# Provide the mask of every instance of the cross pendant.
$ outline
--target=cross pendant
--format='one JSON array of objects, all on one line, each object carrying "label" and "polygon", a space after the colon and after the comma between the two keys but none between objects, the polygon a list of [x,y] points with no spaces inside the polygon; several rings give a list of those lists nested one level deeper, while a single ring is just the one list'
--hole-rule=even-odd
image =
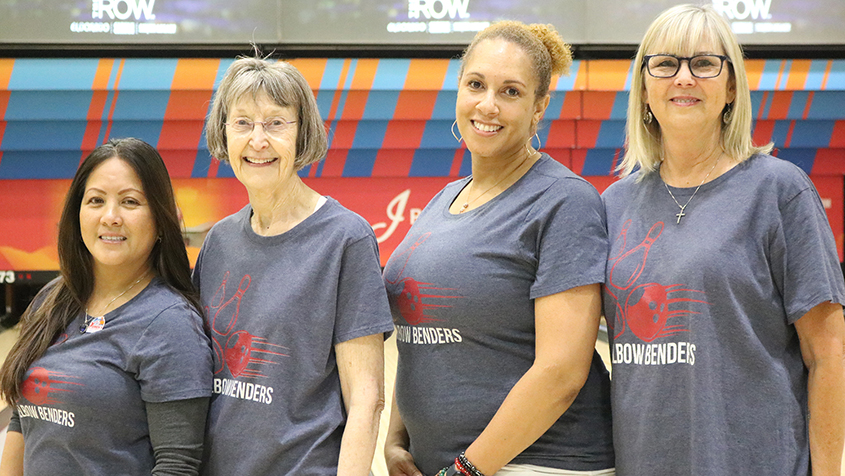
[{"label": "cross pendant", "polygon": [[676,213],[677,220],[676,224],[679,224],[681,220],[681,218],[685,216],[684,210],[682,207],[680,211],[677,215]]}]

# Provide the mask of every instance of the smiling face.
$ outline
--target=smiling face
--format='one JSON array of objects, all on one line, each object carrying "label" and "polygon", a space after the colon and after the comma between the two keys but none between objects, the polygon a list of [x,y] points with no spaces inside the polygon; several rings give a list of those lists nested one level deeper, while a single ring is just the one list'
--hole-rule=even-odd
[{"label": "smiling face", "polygon": [[536,102],[535,97],[537,82],[530,59],[520,47],[508,41],[498,38],[483,41],[476,46],[465,64],[459,84],[456,107],[457,124],[468,149],[476,156],[497,158],[524,155],[528,141],[535,131],[535,125],[540,120],[549,100],[548,95]]},{"label": "smiling face", "polygon": [[95,275],[108,270],[117,270],[123,273],[129,273],[150,267],[149,256],[155,244],[157,231],[154,218],[139,178],[131,166],[119,158],[115,157],[103,162],[94,169],[86,181],[84,194],[79,212],[80,228],[83,241],[93,258]]},{"label": "smiling face", "polygon": [[[299,125],[295,122],[290,124],[281,131],[269,136],[261,124],[255,124],[251,132],[239,133],[230,126],[226,126],[228,156],[235,175],[249,190],[271,192],[276,190],[295,174],[296,143]],[[267,95],[263,93],[254,98],[247,96],[235,101],[229,109],[228,124],[238,121],[255,122],[268,122],[279,119],[285,122],[298,121],[294,108],[280,106]]]},{"label": "smiling face", "polygon": [[[664,134],[676,131],[698,131],[714,134],[718,139],[721,129],[721,116],[726,104],[734,102],[735,96],[735,84],[731,77],[731,65],[726,60],[718,77],[702,79],[692,75],[687,61],[683,61],[677,74],[670,78],[653,78],[644,68],[644,102],[648,104],[655,118],[659,123]],[[702,54],[724,55],[722,48],[713,46],[713,42],[703,42],[693,51],[664,51],[658,48],[648,54],[673,54],[680,57],[686,57]]]}]

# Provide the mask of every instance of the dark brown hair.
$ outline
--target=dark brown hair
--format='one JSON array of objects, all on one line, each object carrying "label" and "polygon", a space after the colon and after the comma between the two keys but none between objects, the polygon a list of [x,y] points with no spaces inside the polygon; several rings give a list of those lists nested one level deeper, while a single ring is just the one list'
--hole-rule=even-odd
[{"label": "dark brown hair", "polygon": [[189,261],[183,239],[171,182],[164,162],[154,147],[139,139],[114,139],[98,147],[85,158],[74,176],[66,196],[58,229],[58,253],[61,276],[41,290],[22,316],[20,337],[11,350],[0,372],[0,396],[14,406],[21,397],[21,385],[29,368],[82,311],[94,288],[93,259],[82,239],[79,218],[79,213],[88,178],[99,165],[112,158],[118,158],[131,166],[140,180],[155,223],[155,228],[159,237],[150,254],[150,265],[162,280],[180,294],[201,314],[201,309],[196,292],[191,282]]}]

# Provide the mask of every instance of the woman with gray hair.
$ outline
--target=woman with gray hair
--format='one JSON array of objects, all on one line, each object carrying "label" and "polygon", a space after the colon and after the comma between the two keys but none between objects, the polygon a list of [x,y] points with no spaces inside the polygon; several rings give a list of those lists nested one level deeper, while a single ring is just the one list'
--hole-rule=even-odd
[{"label": "woman with gray hair", "polygon": [[636,55],[628,110],[626,155],[620,167],[624,177],[603,193],[611,244],[604,291],[604,311],[611,331],[613,423],[618,475],[805,475],[840,474],[845,416],[844,318],[845,289],[833,237],[820,198],[808,177],[795,165],[768,155],[773,145],[755,146],[751,139],[752,106],[741,49],[727,22],[710,7],[683,5],[667,9],[650,26]]},{"label": "woman with gray hair", "polygon": [[383,335],[393,329],[381,276],[376,239],[370,226],[360,217],[305,185],[296,172],[322,159],[327,149],[326,133],[313,94],[301,73],[288,63],[242,57],[230,66],[217,90],[206,128],[209,149],[213,156],[229,163],[248,193],[249,205],[216,224],[206,237],[192,277],[200,293],[213,348],[214,380],[203,467],[203,475],[259,474],[368,475],[371,466],[383,401]]}]

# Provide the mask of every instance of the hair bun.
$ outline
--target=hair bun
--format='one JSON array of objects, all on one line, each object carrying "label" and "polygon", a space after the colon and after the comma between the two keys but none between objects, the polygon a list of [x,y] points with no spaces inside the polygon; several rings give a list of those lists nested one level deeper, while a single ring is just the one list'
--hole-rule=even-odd
[{"label": "hair bun", "polygon": [[563,40],[552,24],[531,24],[527,26],[528,30],[540,40],[549,52],[551,59],[551,72],[556,75],[568,74],[572,61],[571,47]]}]

